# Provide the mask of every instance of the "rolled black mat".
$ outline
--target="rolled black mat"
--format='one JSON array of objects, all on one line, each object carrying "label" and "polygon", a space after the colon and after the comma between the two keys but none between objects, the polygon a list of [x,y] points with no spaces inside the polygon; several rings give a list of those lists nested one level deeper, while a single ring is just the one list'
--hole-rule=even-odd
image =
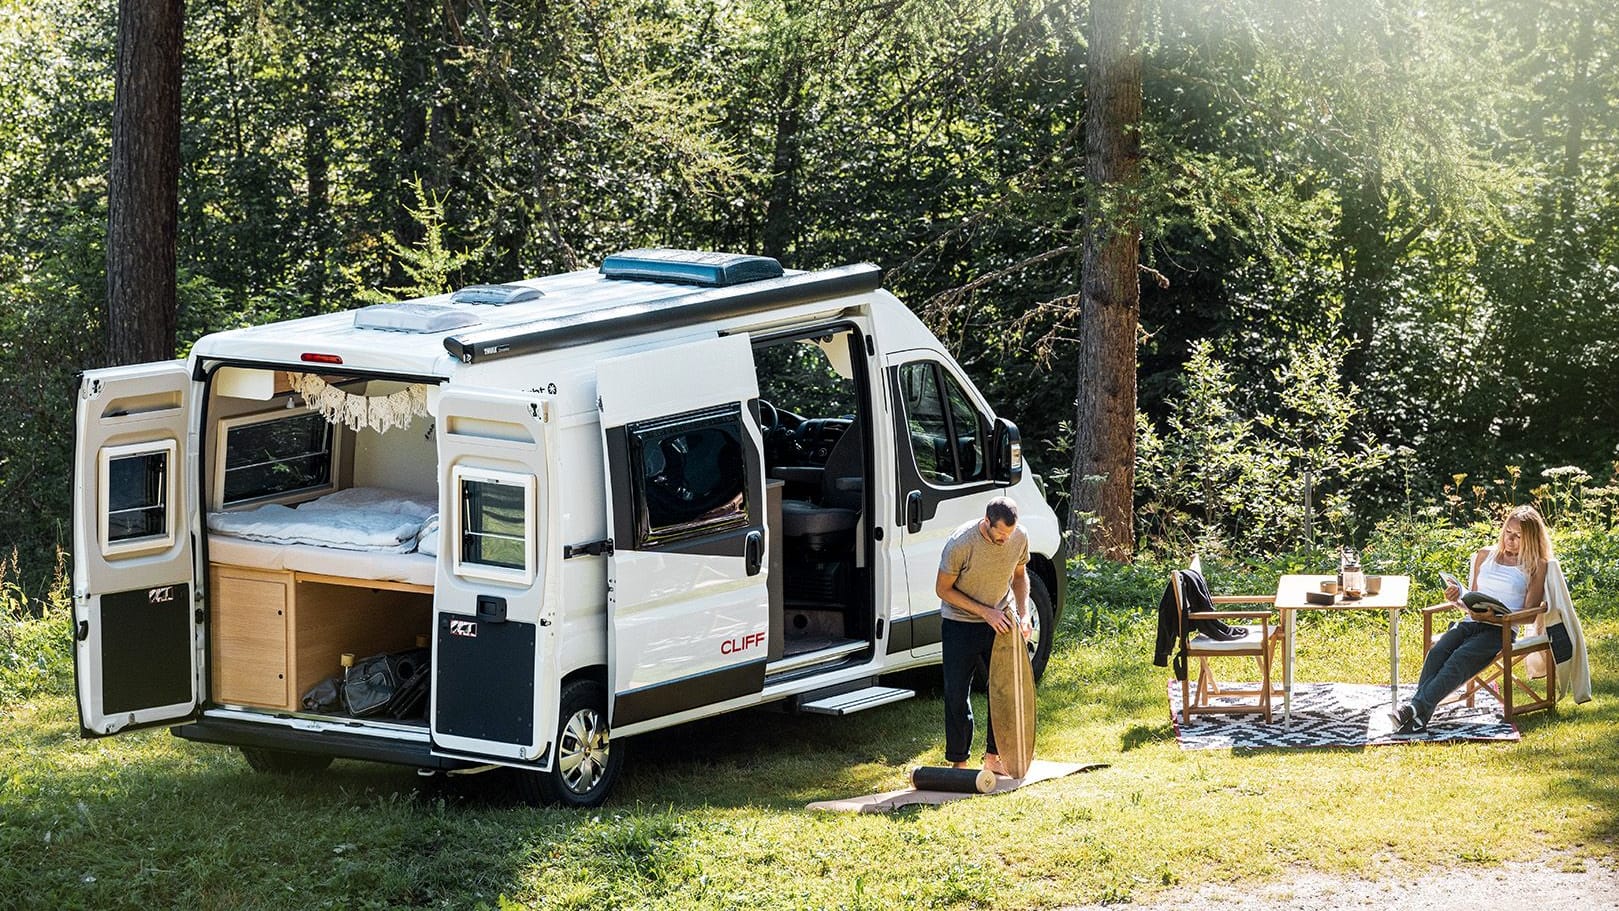
[{"label": "rolled black mat", "polygon": [[996,780],[994,773],[987,770],[962,769],[945,767],[916,767],[911,773],[912,786],[919,790],[929,790],[959,793],[988,793],[994,789]]}]

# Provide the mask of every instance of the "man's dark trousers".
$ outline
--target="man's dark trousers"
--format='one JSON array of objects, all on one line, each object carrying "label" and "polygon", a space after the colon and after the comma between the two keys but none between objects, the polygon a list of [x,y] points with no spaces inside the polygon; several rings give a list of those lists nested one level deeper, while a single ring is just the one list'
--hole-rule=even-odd
[{"label": "man's dark trousers", "polygon": [[[941,635],[944,687],[946,746],[946,762],[966,762],[970,752],[974,730],[974,719],[970,700],[972,681],[981,661],[988,668],[996,633],[988,623],[961,621],[944,618],[941,622]],[[986,709],[987,744],[986,753],[997,753],[993,729]]]}]

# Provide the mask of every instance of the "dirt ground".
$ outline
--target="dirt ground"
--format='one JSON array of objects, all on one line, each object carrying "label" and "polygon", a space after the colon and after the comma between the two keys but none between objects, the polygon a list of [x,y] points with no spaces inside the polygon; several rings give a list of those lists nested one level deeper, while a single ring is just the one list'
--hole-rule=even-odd
[{"label": "dirt ground", "polygon": [[1497,911],[1590,911],[1619,908],[1619,869],[1610,862],[1567,855],[1553,855],[1535,862],[1507,862],[1494,866],[1472,865],[1428,873],[1414,879],[1380,877],[1376,879],[1306,872],[1253,885],[1231,884],[1183,885],[1158,894],[1145,904],[1072,906],[1063,911],[1184,911],[1189,908],[1206,908],[1221,911],[1335,911],[1339,909],[1400,909],[1404,911],[1473,911],[1484,907]]}]

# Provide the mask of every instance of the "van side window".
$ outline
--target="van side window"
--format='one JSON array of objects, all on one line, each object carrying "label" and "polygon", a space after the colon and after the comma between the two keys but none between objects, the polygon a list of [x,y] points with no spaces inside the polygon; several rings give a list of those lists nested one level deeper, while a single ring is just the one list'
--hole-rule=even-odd
[{"label": "van side window", "polygon": [[747,524],[747,479],[740,408],[733,406],[629,425],[630,465],[636,509],[635,546],[662,544]]},{"label": "van side window", "polygon": [[317,412],[225,419],[222,423],[224,457],[219,502],[224,506],[304,491],[322,490],[332,486],[334,432],[332,426]]},{"label": "van side window", "polygon": [[174,489],[173,476],[176,445],[171,439],[165,441],[107,448],[101,451],[102,472],[101,505],[103,554],[150,549],[170,544],[174,538],[170,506]]},{"label": "van side window", "polygon": [[536,479],[531,475],[456,466],[453,473],[457,494],[455,571],[460,575],[526,584],[533,580],[535,524],[532,505]]},{"label": "van side window", "polygon": [[899,373],[910,445],[918,472],[923,479],[934,484],[947,485],[973,482],[987,479],[987,461],[984,455],[988,431],[988,419],[978,411],[958,381],[934,361],[918,361],[902,365]]}]

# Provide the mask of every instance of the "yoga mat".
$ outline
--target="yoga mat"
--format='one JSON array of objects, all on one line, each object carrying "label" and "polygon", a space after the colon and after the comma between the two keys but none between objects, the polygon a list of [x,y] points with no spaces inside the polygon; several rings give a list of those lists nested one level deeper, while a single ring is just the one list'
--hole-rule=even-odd
[{"label": "yoga mat", "polygon": [[1046,780],[1107,767],[1105,763],[1060,763],[1047,760],[1035,760],[1023,780],[996,776],[994,790],[987,795],[930,790],[906,789],[843,799],[814,802],[807,805],[806,809],[834,812],[872,813],[890,812],[911,805],[938,805],[957,800],[995,796]]},{"label": "yoga mat", "polygon": [[910,774],[911,785],[918,790],[928,790],[968,794],[976,793],[986,794],[995,789],[996,776],[988,770],[961,769],[948,767],[916,767]]}]

